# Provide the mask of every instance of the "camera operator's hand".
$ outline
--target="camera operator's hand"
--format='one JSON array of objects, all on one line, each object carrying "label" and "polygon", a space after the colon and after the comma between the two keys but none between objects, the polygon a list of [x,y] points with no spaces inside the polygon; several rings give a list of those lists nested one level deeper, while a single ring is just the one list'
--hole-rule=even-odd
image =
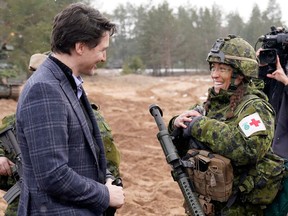
[{"label": "camera operator's hand", "polygon": [[288,78],[285,73],[280,63],[280,61],[278,55],[277,56],[276,70],[273,73],[269,74],[267,74],[267,77],[271,78],[283,83],[285,86],[288,85]]}]

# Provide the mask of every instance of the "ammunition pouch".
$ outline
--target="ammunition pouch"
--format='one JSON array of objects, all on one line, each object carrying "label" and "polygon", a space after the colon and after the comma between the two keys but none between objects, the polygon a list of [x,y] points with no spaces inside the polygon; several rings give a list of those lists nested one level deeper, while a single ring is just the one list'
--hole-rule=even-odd
[{"label": "ammunition pouch", "polygon": [[[200,205],[202,208],[205,215],[206,216],[215,216],[215,212],[214,205],[215,204],[211,203],[211,199],[210,199],[207,197],[205,197],[201,195],[199,195],[198,198]],[[194,216],[189,210],[185,201],[183,204],[183,206],[185,210],[186,215],[189,216]]]},{"label": "ammunition pouch", "polygon": [[212,201],[208,198],[200,195],[199,198],[200,205],[201,205],[206,216],[214,216],[215,214],[214,204],[213,204],[209,201]]},{"label": "ammunition pouch", "polygon": [[222,202],[226,202],[229,198],[232,193],[233,181],[234,177],[233,170],[230,159],[224,157],[218,154],[215,154],[205,150],[191,149],[187,151],[187,155],[182,159],[189,161],[191,166],[186,168],[186,172],[193,183],[197,193],[205,197],[206,201],[211,199],[217,201]]}]

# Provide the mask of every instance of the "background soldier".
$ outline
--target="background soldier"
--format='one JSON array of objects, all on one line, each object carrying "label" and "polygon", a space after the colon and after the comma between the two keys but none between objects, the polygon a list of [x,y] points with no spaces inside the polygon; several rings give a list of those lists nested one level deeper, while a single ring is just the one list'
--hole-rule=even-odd
[{"label": "background soldier", "polygon": [[[2,140],[1,138],[3,134],[1,133],[6,133],[6,130],[8,127],[15,128],[15,115],[13,114],[14,115],[7,116],[2,119],[2,124],[0,128],[0,189],[6,191],[7,191],[16,183],[18,179],[17,174],[14,168],[15,168],[15,163],[14,165],[16,155],[11,152],[3,147]],[[5,216],[16,216],[17,214],[17,209],[18,205],[19,197],[16,197],[8,206],[5,212]]]}]

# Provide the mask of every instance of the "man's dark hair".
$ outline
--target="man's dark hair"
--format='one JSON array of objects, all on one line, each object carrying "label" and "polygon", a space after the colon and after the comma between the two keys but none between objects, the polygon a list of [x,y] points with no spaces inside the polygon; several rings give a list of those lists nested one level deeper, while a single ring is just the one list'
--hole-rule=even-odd
[{"label": "man's dark hair", "polygon": [[98,45],[105,32],[109,32],[111,37],[116,31],[116,25],[112,23],[105,17],[96,9],[86,5],[82,3],[75,3],[70,5],[55,16],[54,21],[53,28],[51,36],[51,49],[53,52],[71,54],[71,49],[74,49],[76,43],[81,42],[86,43],[89,48],[93,48]]}]

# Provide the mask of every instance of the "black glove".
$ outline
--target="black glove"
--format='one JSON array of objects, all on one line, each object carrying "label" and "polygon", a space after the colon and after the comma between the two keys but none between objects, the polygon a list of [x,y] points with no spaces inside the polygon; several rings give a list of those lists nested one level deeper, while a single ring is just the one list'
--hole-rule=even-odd
[{"label": "black glove", "polygon": [[200,114],[205,116],[206,111],[205,110],[203,106],[197,105],[193,110],[197,111],[199,114],[200,112]]}]

